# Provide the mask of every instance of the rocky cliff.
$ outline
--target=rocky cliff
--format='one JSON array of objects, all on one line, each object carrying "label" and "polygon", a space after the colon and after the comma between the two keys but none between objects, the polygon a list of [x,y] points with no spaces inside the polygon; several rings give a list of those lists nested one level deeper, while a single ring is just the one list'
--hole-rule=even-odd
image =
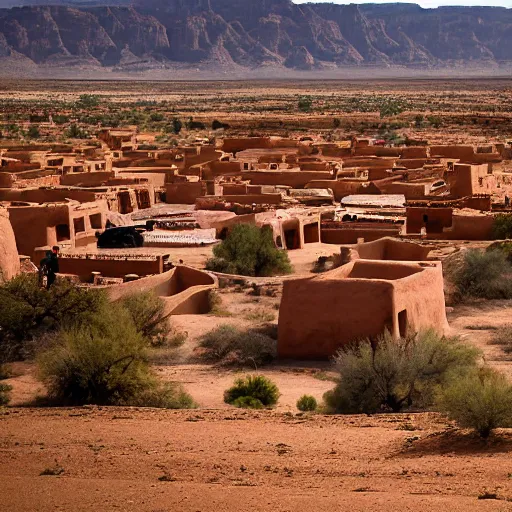
[{"label": "rocky cliff", "polygon": [[356,66],[390,67],[401,66],[425,69],[468,65],[488,67],[496,67],[512,61],[509,50],[512,44],[512,9],[492,7],[449,7],[434,9],[423,9],[413,4],[386,4],[342,5],[323,3],[295,4],[290,0],[136,0],[132,5],[121,5],[125,0],[116,0],[105,6],[94,0],[77,5],[74,1],[59,0],[51,5],[33,5],[0,9],[0,57],[32,65],[112,67],[120,69],[141,65],[166,67],[213,65],[220,69],[274,67],[309,70]]}]

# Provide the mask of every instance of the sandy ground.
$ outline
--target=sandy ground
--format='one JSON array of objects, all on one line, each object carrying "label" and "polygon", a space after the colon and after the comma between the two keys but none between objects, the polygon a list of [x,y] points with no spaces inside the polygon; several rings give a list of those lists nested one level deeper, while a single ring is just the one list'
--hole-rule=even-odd
[{"label": "sandy ground", "polygon": [[[511,461],[512,435],[484,446],[481,442],[446,429],[447,425],[434,415],[390,415],[375,417],[331,417],[283,414],[278,412],[224,411],[173,411],[86,407],[79,409],[12,409],[0,416],[1,511],[169,511],[310,511],[429,510],[433,511],[512,510],[512,504],[505,500],[512,498]],[[486,493],[497,493],[498,499],[478,499]],[[41,475],[45,471],[57,474]]]},{"label": "sandy ground", "polygon": [[[18,376],[8,381],[14,386],[14,403],[19,406],[0,410],[0,511],[167,511],[307,511],[314,510],[341,511],[395,510],[423,511],[512,510],[512,431],[504,431],[486,443],[458,430],[437,414],[413,414],[366,416],[328,416],[297,413],[295,402],[304,392],[319,398],[334,384],[324,377],[331,375],[330,363],[280,364],[257,370],[277,382],[282,397],[274,411],[241,411],[222,403],[222,393],[236,377],[248,372],[194,363],[194,350],[201,333],[225,322],[247,327],[255,324],[240,313],[230,317],[183,315],[175,319],[176,328],[187,329],[189,336],[184,346],[166,360],[164,352],[157,355],[156,371],[165,380],[180,381],[200,405],[192,411],[166,411],[153,409],[92,407],[51,409],[18,407],[43,391],[35,378],[33,364],[18,364],[13,367]],[[488,362],[510,374],[511,363],[505,360],[497,347],[488,345],[492,331],[474,329],[509,323],[512,304],[504,300],[456,307],[450,314],[451,330],[482,349]],[[225,293],[222,307],[231,312],[241,311],[250,304],[268,312],[279,297],[255,297],[242,293]]]}]

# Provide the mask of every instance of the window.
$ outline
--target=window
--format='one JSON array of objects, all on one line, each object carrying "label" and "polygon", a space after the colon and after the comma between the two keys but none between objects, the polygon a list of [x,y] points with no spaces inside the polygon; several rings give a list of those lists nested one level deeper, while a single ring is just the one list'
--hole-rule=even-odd
[{"label": "window", "polygon": [[58,242],[70,240],[70,229],[68,224],[60,224],[55,227],[56,231],[56,237]]},{"label": "window", "polygon": [[98,214],[93,214],[89,216],[90,224],[92,229],[101,229],[102,227],[102,218],[101,213],[96,213]]},{"label": "window", "polygon": [[85,222],[84,217],[79,217],[81,218],[77,218],[73,219],[75,233],[84,232],[85,230]]}]

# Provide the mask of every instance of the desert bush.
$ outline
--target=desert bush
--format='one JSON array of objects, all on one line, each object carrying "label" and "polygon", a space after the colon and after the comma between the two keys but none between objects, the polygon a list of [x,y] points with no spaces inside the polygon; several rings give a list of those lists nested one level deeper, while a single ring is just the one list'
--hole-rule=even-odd
[{"label": "desert bush", "polygon": [[69,126],[69,127],[64,133],[66,137],[73,138],[88,138],[88,134],[83,130],[75,123],[74,123]]},{"label": "desert bush", "polygon": [[512,426],[512,387],[508,382],[504,375],[487,368],[476,369],[460,379],[452,381],[448,386],[443,388],[438,398],[439,408],[462,427],[474,429],[481,437],[486,438],[497,428]]},{"label": "desert bush", "polygon": [[500,214],[495,216],[492,231],[492,235],[493,239],[499,240],[512,239],[512,215],[508,214]]},{"label": "desert bush", "polygon": [[452,378],[463,374],[476,365],[478,351],[461,343],[457,339],[440,337],[430,330],[396,340],[387,332],[374,343],[366,340],[340,351],[335,358],[339,379],[335,388],[324,395],[324,399],[330,412],[341,413],[375,413],[381,411],[390,411],[397,412],[405,408],[423,409],[433,404],[437,386],[445,384]]},{"label": "desert bush", "polygon": [[265,407],[269,407],[273,406],[277,403],[279,396],[279,391],[276,385],[268,378],[260,375],[254,376],[249,375],[236,380],[234,385],[224,392],[224,402],[241,407],[254,407],[259,408],[258,402]]},{"label": "desert bush", "polygon": [[147,359],[147,342],[135,326],[129,312],[119,304],[107,304],[98,315],[83,323],[74,325],[61,331],[50,348],[39,354],[37,359],[39,378],[47,387],[49,402],[60,405],[81,405],[85,404],[155,406],[173,407],[176,405],[188,403],[181,389],[174,387],[162,387],[150,368]]},{"label": "desert bush", "polygon": [[315,398],[313,396],[309,395],[302,395],[304,396],[300,397],[296,404],[297,407],[300,411],[307,412],[315,411],[317,408],[317,402]]},{"label": "desert bush", "polygon": [[106,295],[101,291],[83,289],[66,280],[59,280],[48,290],[39,287],[38,276],[23,274],[0,286],[0,363],[29,356],[34,352],[34,341],[45,332],[55,330],[74,322],[78,322],[84,317],[94,316],[107,302]]},{"label": "desert bush", "polygon": [[269,276],[277,274],[286,274],[292,271],[288,256],[286,252],[275,247],[272,230],[270,227],[259,228],[248,224],[240,224],[235,226],[222,243],[214,247],[213,252],[214,257],[207,261],[206,268],[213,271],[252,276]]},{"label": "desert bush", "polygon": [[309,96],[301,96],[298,101],[298,109],[303,112],[310,112],[312,108],[313,102],[312,98]]},{"label": "desert bush", "polygon": [[512,272],[512,265],[508,262],[505,254],[501,251],[496,250],[483,252],[473,248],[465,253],[463,262],[459,269],[454,272],[453,281],[457,290],[457,297],[459,300],[470,297],[489,299],[507,299],[512,298],[512,280],[509,276]]},{"label": "desert bush", "polygon": [[262,409],[265,407],[262,402],[258,399],[248,396],[244,396],[238,398],[232,402],[232,405],[239,408]]},{"label": "desert bush", "polygon": [[3,380],[10,378],[12,375],[10,369],[7,365],[3,364],[0,364],[0,381]]},{"label": "desert bush", "polygon": [[225,364],[260,366],[270,363],[277,356],[277,344],[275,340],[264,334],[250,330],[243,331],[231,325],[223,324],[203,335],[199,342],[200,347],[204,349],[202,357],[207,361],[221,362]]},{"label": "desert bush", "polygon": [[491,338],[492,339],[488,342],[492,345],[497,345],[501,348],[504,353],[508,355],[512,354],[512,324],[501,326],[495,329]]},{"label": "desert bush", "polygon": [[130,398],[126,401],[126,405],[141,407],[149,407],[171,409],[191,409],[197,407],[194,401],[190,395],[184,391],[180,383],[172,383],[166,382],[147,389]]},{"label": "desert bush", "polygon": [[31,124],[33,125],[30,125],[26,134],[28,138],[35,139],[39,138],[40,136],[40,132],[38,127],[39,126]]},{"label": "desert bush", "polygon": [[8,404],[10,399],[10,392],[12,388],[11,386],[4,383],[0,383],[0,406]]},{"label": "desert bush", "polygon": [[82,94],[77,102],[77,106],[81,108],[85,108],[86,109],[95,107],[99,105],[100,103],[100,96],[92,94]]},{"label": "desert bush", "polygon": [[122,306],[127,310],[137,330],[150,345],[155,346],[164,346],[170,337],[171,330],[168,316],[164,315],[165,304],[163,300],[152,292],[141,292],[126,297],[121,300]]}]

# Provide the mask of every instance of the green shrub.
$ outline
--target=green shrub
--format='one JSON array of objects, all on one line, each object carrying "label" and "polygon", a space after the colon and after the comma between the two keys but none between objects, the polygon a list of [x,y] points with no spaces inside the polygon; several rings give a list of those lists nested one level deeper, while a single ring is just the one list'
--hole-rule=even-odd
[{"label": "green shrub", "polygon": [[37,125],[30,125],[26,135],[27,135],[27,137],[32,139],[36,139],[40,137],[40,133],[39,129]]},{"label": "green shrub", "polygon": [[265,408],[263,404],[259,399],[254,398],[250,396],[244,396],[239,398],[238,398],[232,402],[232,405],[239,408],[261,409]]},{"label": "green shrub", "polygon": [[459,299],[470,297],[489,299],[507,299],[512,298],[512,279],[509,277],[512,272],[512,267],[503,252],[496,250],[485,252],[474,249],[467,251],[464,256],[463,265],[453,274],[453,280],[457,290],[457,295]]},{"label": "green shrub", "polygon": [[335,388],[324,395],[324,399],[330,412],[349,414],[365,413],[369,414],[381,411],[390,411],[397,412],[405,408],[423,409],[430,406],[434,401],[437,386],[446,384],[451,378],[463,374],[476,365],[478,351],[461,343],[457,339],[440,337],[432,331],[426,331],[421,333],[395,340],[387,333],[380,337],[376,343],[366,340],[340,351],[335,359],[339,380]]},{"label": "green shrub", "polygon": [[234,405],[235,403],[239,404],[243,403],[247,404],[251,402],[249,399],[258,400],[264,407],[269,407],[273,406],[277,403],[279,396],[279,391],[276,385],[268,378],[260,375],[254,376],[249,375],[236,380],[234,386],[224,392],[224,402]]},{"label": "green shrub", "polygon": [[312,108],[313,101],[311,97],[309,96],[301,96],[298,101],[298,109],[303,112],[310,112]]},{"label": "green shrub", "polygon": [[184,391],[182,386],[177,383],[169,383],[168,382],[152,387],[130,398],[126,401],[126,405],[142,407],[149,407],[171,409],[191,409],[197,407],[194,401],[190,395]]},{"label": "green shrub", "polygon": [[315,398],[313,396],[309,395],[304,395],[297,401],[296,405],[298,410],[305,412],[315,411],[317,408],[317,402]]},{"label": "green shrub", "polygon": [[442,389],[438,399],[439,408],[462,427],[474,429],[481,437],[486,438],[498,427],[512,427],[512,387],[503,374],[485,368],[473,371],[462,378],[454,381]]},{"label": "green shrub", "polygon": [[508,355],[512,354],[512,324],[501,326],[495,329],[489,342],[492,345],[498,345],[504,353]]},{"label": "green shrub", "polygon": [[277,344],[275,340],[264,334],[250,330],[243,331],[231,325],[224,324],[210,331],[201,337],[199,344],[204,350],[202,358],[209,361],[221,362],[225,364],[249,365],[258,367],[271,362],[277,356]]},{"label": "green shrub", "polygon": [[181,389],[171,386],[162,386],[151,371],[147,359],[147,342],[135,326],[129,312],[119,304],[107,304],[100,313],[88,321],[63,330],[57,337],[53,346],[39,354],[37,359],[39,372],[39,377],[46,386],[50,402],[60,405],[81,405],[85,404],[114,405],[160,406],[169,407],[181,404],[188,405],[191,400],[187,400]]},{"label": "green shrub", "polygon": [[69,127],[64,133],[66,137],[73,138],[88,138],[88,134],[83,130],[75,123],[74,123],[69,126]]},{"label": "green shrub", "polygon": [[4,364],[0,364],[0,380],[4,380],[9,378],[13,375],[12,374],[9,367],[8,366]]},{"label": "green shrub", "polygon": [[171,330],[168,316],[164,315],[165,305],[163,300],[152,292],[141,292],[126,297],[121,300],[122,306],[127,310],[138,332],[153,346],[160,346],[165,345],[170,336]]},{"label": "green shrub", "polygon": [[72,323],[80,322],[84,318],[94,317],[107,302],[106,295],[101,291],[83,289],[66,280],[58,280],[49,290],[39,287],[38,276],[27,274],[22,274],[0,286],[0,330],[3,334],[0,338],[0,362],[4,362],[22,358],[32,355],[34,348],[34,340],[46,332],[56,330]]},{"label": "green shrub", "polygon": [[268,227],[259,228],[248,224],[240,224],[235,226],[225,239],[213,249],[214,258],[207,261],[206,268],[213,271],[252,276],[269,276],[277,274],[289,274],[292,270],[288,256],[286,252],[275,247],[272,229]]},{"label": "green shrub", "polygon": [[11,386],[4,383],[0,383],[0,406],[8,404],[10,399],[10,392],[12,388]]},{"label": "green shrub", "polygon": [[512,239],[512,215],[508,214],[500,214],[495,216],[493,225],[492,234],[492,238],[499,240]]}]

